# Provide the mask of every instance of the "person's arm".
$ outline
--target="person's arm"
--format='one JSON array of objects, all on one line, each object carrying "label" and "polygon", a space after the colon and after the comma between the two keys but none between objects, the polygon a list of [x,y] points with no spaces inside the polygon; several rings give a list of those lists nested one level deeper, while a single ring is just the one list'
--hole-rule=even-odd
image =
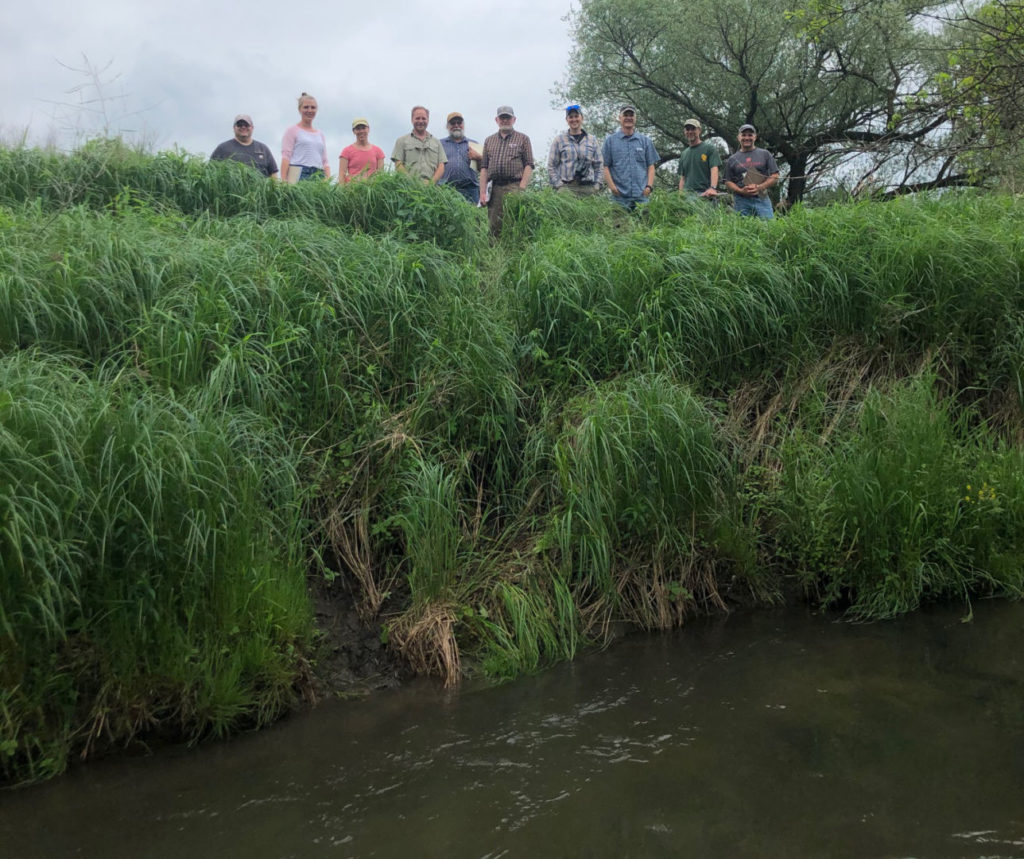
[{"label": "person's arm", "polygon": [[685,175],[681,173],[679,175],[678,191],[681,193],[683,192],[685,184]]},{"label": "person's arm", "polygon": [[528,187],[532,175],[533,169],[532,165],[527,165],[524,169],[519,186],[522,190]]},{"label": "person's arm", "polygon": [[322,166],[325,176],[328,180],[332,177],[331,176],[330,166],[326,141],[325,137],[322,131],[319,134],[321,142],[322,152],[321,151]]},{"label": "person's arm", "polygon": [[407,172],[404,163],[404,149],[402,145],[403,138],[399,138],[396,142],[391,155],[391,159],[395,166],[397,172]]},{"label": "person's arm", "polygon": [[342,155],[339,158],[338,178],[340,183],[347,184],[351,181],[351,178],[348,171],[349,159]]},{"label": "person's arm", "polygon": [[385,157],[382,151],[378,157],[376,163],[377,164],[375,172],[383,170],[385,162]]},{"label": "person's arm", "polygon": [[443,176],[445,168],[445,162],[439,163],[432,176],[429,183],[430,184],[435,186],[442,176]]},{"label": "person's arm", "polygon": [[646,179],[646,184],[643,192],[643,196],[649,196],[652,192],[655,173],[655,166],[653,163],[648,165]]},{"label": "person's arm", "polygon": [[702,196],[717,196],[717,188],[719,180],[719,167],[716,165],[711,167],[710,172],[710,183],[709,188],[704,191]]},{"label": "person's arm", "polygon": [[592,159],[593,174],[595,185],[600,188],[604,179],[603,172],[603,162],[601,149],[594,138],[593,149],[594,155]]},{"label": "person's arm", "polygon": [[289,171],[290,163],[293,152],[296,135],[295,127],[293,126],[287,129],[282,139],[282,154],[280,170],[281,176],[286,183],[289,181]]},{"label": "person's arm", "polygon": [[487,196],[488,176],[489,154],[487,148],[487,142],[485,140],[482,150],[479,175],[479,199],[482,206],[487,204],[488,197]]}]

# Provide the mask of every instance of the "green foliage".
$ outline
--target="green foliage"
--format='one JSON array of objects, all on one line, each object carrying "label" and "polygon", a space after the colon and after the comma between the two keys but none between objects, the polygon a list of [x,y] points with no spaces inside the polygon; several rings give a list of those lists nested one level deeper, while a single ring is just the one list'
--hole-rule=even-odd
[{"label": "green foliage", "polygon": [[918,24],[920,13],[943,4],[905,0],[894,2],[833,2],[774,0],[585,0],[571,15],[575,43],[562,93],[580,100],[595,113],[615,114],[617,104],[636,104],[642,124],[653,125],[659,152],[677,151],[686,144],[681,123],[690,116],[702,120],[706,138],[717,136],[734,146],[739,125],[750,121],[758,128],[759,144],[773,150],[789,168],[788,198],[800,200],[808,178],[832,168],[851,152],[882,153],[883,161],[901,155],[901,147],[923,136],[935,113],[932,105],[918,98],[917,83],[931,65],[936,38]]},{"label": "green foliage", "polygon": [[[502,242],[488,246],[481,215],[452,193],[393,176],[340,188],[275,185],[234,164],[207,165],[176,153],[153,157],[101,141],[68,158],[31,151],[0,152],[0,632],[0,763],[7,778],[24,779],[61,771],[69,755],[153,730],[186,738],[266,721],[287,706],[304,677],[311,615],[303,574],[323,574],[352,587],[360,611],[416,669],[456,682],[465,665],[502,679],[567,658],[620,622],[665,629],[728,597],[771,601],[793,577],[822,600],[867,616],[888,616],[940,596],[1021,592],[1021,431],[1024,396],[1024,206],[1013,198],[946,195],[941,199],[795,210],[773,222],[752,222],[672,194],[657,194],[641,214],[628,216],[607,200],[528,192],[511,199]],[[813,15],[785,26],[823,27]]]},{"label": "green foliage", "polygon": [[127,739],[150,720],[166,720],[187,736],[224,731],[243,722],[267,722],[289,701],[296,646],[308,637],[310,620],[301,565],[301,496],[289,447],[263,420],[240,412],[226,415],[192,412],[123,378],[88,379],[61,360],[24,353],[0,359],[0,679],[4,735],[14,751],[0,759],[5,775],[43,776],[61,770],[72,745]]},{"label": "green foliage", "polygon": [[779,506],[783,516],[782,545],[810,586],[821,587],[825,604],[848,605],[854,615],[869,618],[887,617],[915,609],[922,600],[996,591],[1024,596],[1024,576],[1019,547],[1024,536],[1019,477],[1020,452],[999,450],[983,427],[973,426],[970,412],[953,413],[951,402],[937,398],[935,376],[926,373],[886,393],[871,390],[849,424],[827,446],[803,432],[792,433],[780,452],[782,467]]}]

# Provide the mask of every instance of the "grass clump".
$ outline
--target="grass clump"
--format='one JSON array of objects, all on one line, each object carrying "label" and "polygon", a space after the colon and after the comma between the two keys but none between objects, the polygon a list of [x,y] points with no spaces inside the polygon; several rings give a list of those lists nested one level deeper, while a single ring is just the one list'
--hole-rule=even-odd
[{"label": "grass clump", "polygon": [[70,751],[126,742],[141,730],[159,722],[167,733],[191,737],[270,720],[292,700],[298,647],[310,634],[310,610],[305,596],[299,532],[301,494],[287,444],[256,416],[198,414],[122,379],[91,380],[62,361],[25,353],[0,359],[0,715],[4,743],[0,760],[4,774],[41,777],[64,769]]}]

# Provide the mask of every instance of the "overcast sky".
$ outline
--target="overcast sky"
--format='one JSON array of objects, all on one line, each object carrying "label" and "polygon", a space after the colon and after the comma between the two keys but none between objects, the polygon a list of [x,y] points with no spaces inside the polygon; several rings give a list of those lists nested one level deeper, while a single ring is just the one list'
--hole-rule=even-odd
[{"label": "overcast sky", "polygon": [[[315,125],[326,134],[333,173],[341,149],[353,140],[351,119],[365,115],[371,123],[370,139],[389,154],[397,136],[410,130],[409,109],[416,103],[431,109],[430,132],[443,137],[445,114],[455,109],[465,114],[467,135],[481,140],[495,130],[494,114],[499,103],[515,107],[518,129],[531,136],[539,163],[546,157],[547,143],[564,125],[563,110],[552,106],[553,90],[564,77],[571,44],[566,17],[572,0],[478,0],[292,3],[181,0],[169,4],[119,0],[48,0],[36,3],[5,3],[0,32],[0,138],[10,143],[28,133],[30,142],[52,141],[65,148],[79,135],[101,131],[142,133],[152,149],[180,148],[207,156],[218,143],[230,137],[235,113],[252,114],[256,136],[279,155],[283,130],[298,121],[297,98],[303,90],[318,98],[319,112]],[[106,117],[77,103],[97,96],[90,76],[73,70],[85,68],[87,60],[100,74]]]}]

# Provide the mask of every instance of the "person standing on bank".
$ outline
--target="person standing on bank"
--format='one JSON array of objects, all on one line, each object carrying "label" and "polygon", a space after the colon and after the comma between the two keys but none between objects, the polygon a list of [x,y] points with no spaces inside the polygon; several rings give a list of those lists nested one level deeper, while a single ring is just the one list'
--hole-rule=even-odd
[{"label": "person standing on bank", "polygon": [[740,127],[738,135],[740,150],[729,157],[726,164],[726,186],[734,195],[734,210],[742,215],[770,219],[774,217],[772,205],[766,190],[778,183],[779,169],[771,153],[755,146],[757,135],[753,125],[745,124]]},{"label": "person standing on bank", "polygon": [[281,173],[287,183],[294,184],[301,180],[306,180],[320,177],[331,178],[327,154],[327,146],[323,132],[313,128],[313,121],[316,116],[318,108],[316,99],[303,91],[298,100],[298,107],[301,119],[299,123],[287,129],[283,137],[282,145]]},{"label": "person standing on bank", "polygon": [[547,162],[548,179],[555,191],[572,193],[578,196],[587,196],[599,192],[603,171],[603,162],[598,139],[583,128],[583,115],[579,104],[571,104],[565,108],[568,130],[557,135],[551,145]]},{"label": "person standing on bank", "polygon": [[686,192],[698,195],[713,202],[718,195],[717,188],[722,160],[718,147],[710,142],[701,140],[701,125],[698,119],[692,118],[684,121],[684,132],[688,145],[679,158],[678,167],[680,193]]},{"label": "person standing on bank", "polygon": [[653,188],[655,169],[659,156],[652,142],[646,135],[636,132],[636,109],[630,105],[625,105],[619,111],[620,130],[605,139],[602,151],[605,181],[615,202],[632,211],[638,205],[648,201]]},{"label": "person standing on bank", "polygon": [[210,161],[230,160],[249,165],[268,178],[275,178],[279,176],[277,164],[268,146],[261,142],[253,140],[254,127],[251,116],[247,114],[238,114],[234,121],[234,137],[218,145],[210,156]]},{"label": "person standing on bank", "polygon": [[356,118],[351,125],[356,138],[356,142],[344,148],[340,154],[338,176],[340,183],[347,184],[354,180],[359,180],[367,178],[382,168],[385,160],[385,153],[377,146],[369,143],[368,139],[369,129],[368,121],[364,118]]},{"label": "person standing on bank", "polygon": [[[484,143],[479,182],[481,204],[488,206],[489,227],[492,237],[500,237],[504,203],[506,195],[524,190],[529,184],[534,165],[531,142],[528,136],[514,129],[515,115],[512,106],[502,105],[497,108],[495,120],[499,131],[487,137]],[[488,191],[487,182],[493,183]]]},{"label": "person standing on bank", "polygon": [[478,141],[466,137],[464,131],[464,118],[461,113],[455,111],[448,114],[447,119],[448,136],[440,140],[447,158],[442,176],[438,184],[450,186],[459,192],[466,200],[474,205],[479,204],[479,163],[482,156],[470,146]]},{"label": "person standing on bank", "polygon": [[399,172],[405,172],[418,177],[431,184],[436,184],[443,174],[447,157],[441,143],[426,130],[430,120],[428,108],[418,105],[411,110],[412,132],[403,135],[396,141],[391,157]]}]

